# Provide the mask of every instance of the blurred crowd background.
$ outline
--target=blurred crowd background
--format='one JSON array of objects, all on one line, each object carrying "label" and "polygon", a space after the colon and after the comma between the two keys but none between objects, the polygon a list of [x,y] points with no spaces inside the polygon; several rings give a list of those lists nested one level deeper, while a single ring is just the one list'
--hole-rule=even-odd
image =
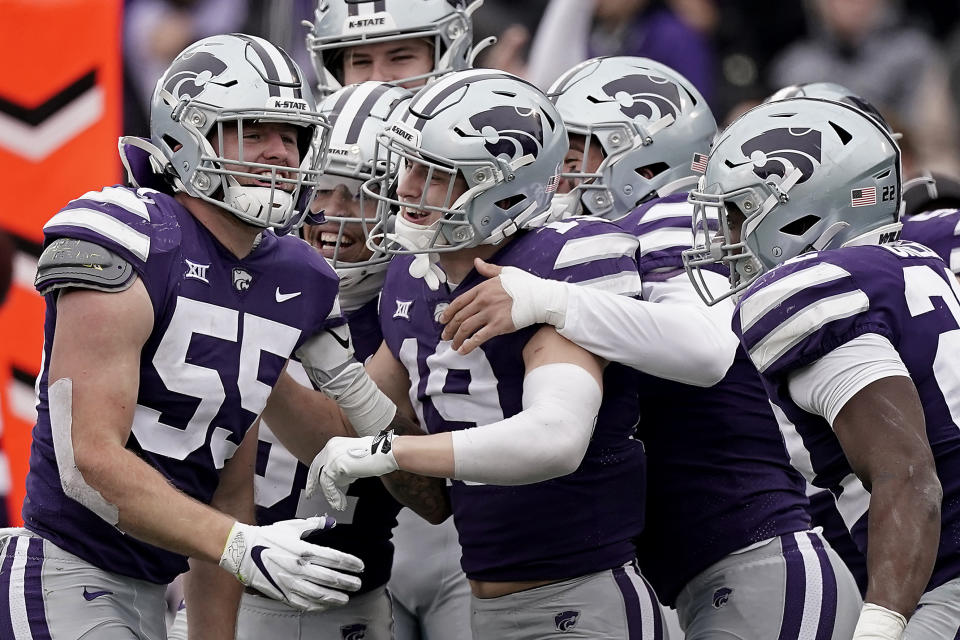
[{"label": "blurred crowd background", "polygon": [[[911,176],[917,167],[960,176],[960,2],[940,0],[487,0],[474,15],[475,42],[497,35],[499,42],[481,52],[476,65],[503,69],[525,77],[544,89],[567,68],[587,57],[598,55],[635,55],[649,57],[670,65],[685,75],[704,93],[720,123],[726,123],[784,85],[833,80],[874,103],[902,136],[905,175]],[[314,74],[304,47],[305,20],[311,20],[317,0],[126,0],[124,27],[125,100],[124,133],[146,135],[149,97],[157,77],[179,51],[199,38],[218,33],[240,31],[263,36],[288,50],[309,74]]]}]

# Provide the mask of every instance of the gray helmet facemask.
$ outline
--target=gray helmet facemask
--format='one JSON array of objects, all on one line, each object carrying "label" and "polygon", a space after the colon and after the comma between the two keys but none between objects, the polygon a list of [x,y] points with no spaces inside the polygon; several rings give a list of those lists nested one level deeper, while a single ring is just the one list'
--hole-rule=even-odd
[{"label": "gray helmet facemask", "polygon": [[[760,105],[742,116],[725,130],[711,152],[705,173],[688,198],[694,205],[694,248],[683,252],[685,267],[699,293],[709,305],[740,293],[764,272],[785,261],[810,251],[891,241],[898,237],[900,228],[901,182],[900,151],[890,134],[872,118],[845,104],[810,98],[797,98]],[[723,292],[711,291],[702,273],[719,265],[728,266],[731,290]],[[721,235],[710,231],[710,218],[719,219]],[[731,227],[742,216],[737,243]]]}]

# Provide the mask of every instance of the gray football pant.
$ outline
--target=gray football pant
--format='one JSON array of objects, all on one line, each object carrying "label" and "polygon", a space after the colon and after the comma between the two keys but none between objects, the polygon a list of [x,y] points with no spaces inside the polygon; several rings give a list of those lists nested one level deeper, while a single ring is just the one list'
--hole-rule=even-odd
[{"label": "gray football pant", "polygon": [[850,640],[861,608],[861,600],[856,583],[849,570],[819,532],[815,530],[784,535],[725,557],[691,580],[679,595],[676,604],[686,640]]},{"label": "gray football pant", "polygon": [[500,597],[486,599],[472,598],[472,627],[474,640],[522,640],[571,639],[664,640],[666,636],[660,608],[653,591],[641,576],[634,562],[624,566]]},{"label": "gray football pant", "polygon": [[2,529],[0,536],[0,638],[7,640],[162,640],[166,637],[164,586],[146,582],[104,571],[24,529]]},{"label": "gray football pant", "polygon": [[395,636],[397,640],[467,640],[471,637],[470,624],[470,588],[460,565],[461,550],[452,517],[440,525],[431,525],[409,509],[402,509],[398,516],[398,525],[394,530],[395,553],[392,574],[388,587],[394,606]]},{"label": "gray football pant", "polygon": [[[316,612],[302,612],[270,598],[249,593],[243,593],[238,616],[236,640],[261,640],[272,638],[279,640],[319,640],[329,638],[339,640],[393,640],[391,602],[385,588],[380,588],[352,598],[347,605]],[[168,640],[187,640],[188,619],[186,608],[180,610],[169,632]]]},{"label": "gray football pant", "polygon": [[960,577],[955,579],[927,592],[922,596],[915,612],[909,620],[902,640],[926,640],[934,638],[952,640],[960,639]]}]

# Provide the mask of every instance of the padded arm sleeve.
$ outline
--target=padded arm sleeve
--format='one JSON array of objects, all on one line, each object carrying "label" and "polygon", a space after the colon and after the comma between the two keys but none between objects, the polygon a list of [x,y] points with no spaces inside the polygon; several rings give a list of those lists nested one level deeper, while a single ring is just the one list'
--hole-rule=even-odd
[{"label": "padded arm sleeve", "polygon": [[390,425],[396,413],[396,407],[386,395],[382,393],[366,372],[362,364],[356,361],[350,340],[349,330],[344,325],[321,331],[305,343],[296,353],[314,386],[337,403],[359,436],[373,436]]},{"label": "padded arm sleeve", "polygon": [[798,406],[810,413],[824,417],[832,425],[844,405],[859,391],[876,380],[894,376],[910,376],[898,353],[886,337],[867,332],[833,350],[815,362],[791,373],[788,381],[790,396]]},{"label": "padded arm sleeve", "polygon": [[[565,322],[559,334],[607,361],[618,362],[654,376],[702,387],[712,386],[722,379],[733,362],[739,341],[730,327],[734,304],[729,300],[710,308],[704,305],[684,273],[660,282],[644,283],[644,301],[584,287],[569,286]],[[723,281],[716,286],[727,286],[726,280],[720,275],[707,273]]]},{"label": "padded arm sleeve", "polygon": [[526,374],[523,387],[522,411],[514,416],[494,423],[452,432],[454,460],[454,477],[459,480],[501,485],[516,485],[536,483],[571,473],[579,467],[591,438],[602,397],[602,390],[592,375],[580,366],[568,363],[553,363],[538,367]]}]

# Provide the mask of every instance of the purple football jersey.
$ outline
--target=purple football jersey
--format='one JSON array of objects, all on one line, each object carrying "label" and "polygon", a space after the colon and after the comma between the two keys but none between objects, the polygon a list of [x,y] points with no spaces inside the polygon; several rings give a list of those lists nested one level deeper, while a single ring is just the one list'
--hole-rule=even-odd
[{"label": "purple football jersey", "polygon": [[940,256],[950,267],[955,274],[960,274],[960,210],[952,209],[942,209],[917,214],[903,219],[901,238],[927,246]]},{"label": "purple football jersey", "polygon": [[[580,468],[572,474],[544,482],[522,486],[499,486],[452,481],[451,498],[462,550],[462,566],[470,579],[497,581],[564,579],[608,569],[630,561],[636,553],[632,540],[643,528],[645,456],[640,442],[632,438],[638,411],[635,373],[623,366],[611,365],[606,368],[604,400],[592,439]],[[539,326],[496,337],[464,357],[452,350],[450,341],[441,341],[440,313],[454,298],[485,280],[473,270],[452,293],[446,286],[431,292],[424,282],[409,275],[410,256],[393,258],[381,297],[381,322],[386,343],[407,370],[411,381],[410,400],[430,433],[446,432],[495,422],[521,412],[525,367],[521,351]],[[605,287],[609,290],[634,294],[640,290],[634,255],[637,240],[610,223],[593,219],[558,222],[517,236],[490,259],[493,263],[518,267],[541,277]]]},{"label": "purple football jersey", "polygon": [[[640,373],[641,418],[637,432],[647,451],[647,519],[638,554],[642,571],[664,603],[671,605],[688,581],[733,551],[779,535],[805,530],[810,526],[803,478],[792,468],[777,423],[758,374],[742,349],[738,349],[734,362],[721,382],[707,389]],[[680,252],[691,247],[693,207],[682,192],[646,203],[616,223],[639,238],[638,262],[644,281],[655,281],[659,272],[674,277],[683,266]]]},{"label": "purple football jersey", "polygon": [[919,244],[903,241],[891,244],[853,247],[807,254],[783,264],[756,280],[739,304],[732,324],[761,375],[769,396],[785,417],[784,436],[790,446],[793,464],[804,473],[814,486],[831,490],[837,498],[837,506],[860,549],[866,552],[866,526],[867,494],[850,467],[831,428],[825,419],[805,412],[791,400],[786,383],[789,373],[814,361],[861,334],[874,333],[886,337],[897,350],[917,388],[923,406],[928,437],[943,488],[942,525],[938,557],[928,588],[933,588],[960,575],[960,361],[956,357],[960,344],[960,286],[943,261],[931,250]]},{"label": "purple football jersey", "polygon": [[[336,301],[338,277],[311,247],[297,238],[264,232],[260,243],[245,259],[238,259],[172,197],[150,190],[109,187],[70,202],[44,226],[47,245],[59,238],[80,238],[108,248],[130,262],[148,292],[154,311],[154,327],[141,352],[139,395],[127,447],[181,491],[207,504],[219,482],[219,473],[261,410],[286,361],[306,340],[325,327],[343,323]],[[46,297],[44,366],[39,381],[38,420],[34,431],[23,516],[28,528],[104,570],[156,583],[166,583],[188,568],[185,558],[127,536],[63,493],[54,447],[47,393],[50,349],[57,321],[56,293]]]},{"label": "purple football jersey", "polygon": [[[319,491],[312,499],[303,495],[309,468],[299,461],[280,443],[264,421],[261,425],[255,480],[255,499],[257,507],[257,523],[263,525],[293,518],[303,518],[325,513],[336,518],[337,527],[316,532],[306,538],[309,542],[343,551],[359,557],[364,563],[363,581],[358,595],[380,587],[389,580],[393,557],[392,530],[397,524],[396,516],[402,506],[389,494],[380,478],[359,478],[347,490],[347,508],[342,512],[332,510]],[[346,315],[357,357],[361,362],[371,355],[382,341],[377,313],[377,303],[376,299]],[[312,386],[300,362],[292,360],[287,372],[304,386]]]}]

